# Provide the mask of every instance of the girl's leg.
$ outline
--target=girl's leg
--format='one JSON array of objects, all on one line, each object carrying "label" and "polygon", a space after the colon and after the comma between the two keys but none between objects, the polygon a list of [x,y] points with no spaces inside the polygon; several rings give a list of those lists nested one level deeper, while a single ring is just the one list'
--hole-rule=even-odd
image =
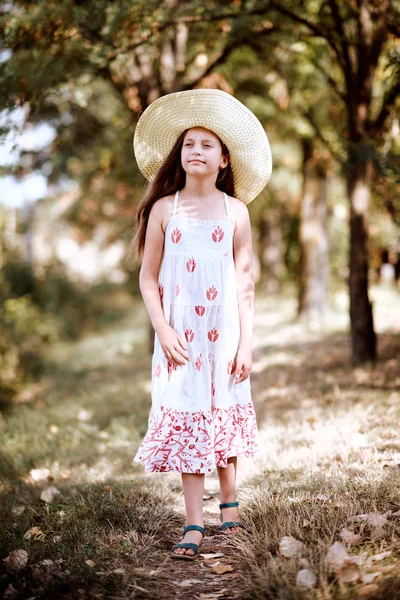
[{"label": "girl's leg", "polygon": [[[184,495],[186,511],[186,522],[184,526],[194,524],[203,526],[203,500],[204,490],[205,474],[200,474],[182,473],[182,484]],[[202,541],[203,537],[200,531],[191,530],[187,532],[180,542],[192,542],[199,545]],[[178,554],[182,554],[186,553],[190,555],[194,554],[193,550],[189,548],[176,548],[173,552]]]},{"label": "girl's leg", "polygon": [[[220,499],[221,503],[235,502],[236,498],[236,482],[237,460],[237,456],[228,458],[228,467],[217,467],[217,471],[220,485]],[[222,511],[224,521],[239,521],[240,519],[239,511],[238,507],[223,508]],[[224,529],[224,533],[229,534],[235,533],[241,530],[238,526]]]}]

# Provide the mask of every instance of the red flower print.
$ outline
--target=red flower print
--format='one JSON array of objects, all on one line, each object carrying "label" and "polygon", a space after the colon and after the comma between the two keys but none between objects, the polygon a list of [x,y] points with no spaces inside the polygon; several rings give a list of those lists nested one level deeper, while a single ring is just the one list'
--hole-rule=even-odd
[{"label": "red flower print", "polygon": [[185,330],[185,335],[186,341],[191,342],[193,341],[194,337],[194,333],[192,329],[190,328],[189,328]]},{"label": "red flower print", "polygon": [[218,293],[218,292],[214,285],[207,290],[206,295],[208,300],[211,301],[215,299]]},{"label": "red flower print", "polygon": [[176,292],[176,297],[178,296],[180,292],[180,288],[179,284],[176,284],[176,290],[175,294]]},{"label": "red flower print", "polygon": [[164,286],[161,282],[159,285],[159,291],[161,299],[162,301],[164,294]]},{"label": "red flower print", "polygon": [[175,370],[177,369],[177,365],[168,361],[168,373],[170,373],[173,371],[171,370]]},{"label": "red flower print", "polygon": [[213,398],[215,395],[215,386],[213,382],[211,384],[211,394]]},{"label": "red flower print", "polygon": [[201,352],[197,359],[195,365],[196,363],[196,367],[199,372],[201,370],[202,362],[202,355]]},{"label": "red flower print", "polygon": [[191,258],[188,262],[187,260],[186,267],[188,272],[192,272],[195,270],[196,266],[196,262],[194,258]]},{"label": "red flower print", "polygon": [[212,234],[212,238],[214,242],[221,242],[224,236],[224,232],[219,225],[217,228],[215,228]]},{"label": "red flower print", "polygon": [[178,227],[176,228],[175,228],[171,234],[171,239],[173,243],[178,243],[180,240],[182,236],[181,232]]},{"label": "red flower print", "polygon": [[228,361],[227,372],[229,374],[233,374],[235,371],[235,365],[234,360],[230,360]]},{"label": "red flower print", "polygon": [[223,256],[226,257],[228,256],[228,252],[226,251]]},{"label": "red flower print", "polygon": [[158,362],[155,368],[155,376],[158,377],[160,376],[161,372],[161,364],[159,363]]},{"label": "red flower print", "polygon": [[195,310],[196,312],[199,316],[203,316],[205,312],[205,307],[203,306],[195,306]]},{"label": "red flower print", "polygon": [[217,329],[214,328],[208,332],[208,339],[212,342],[218,341],[217,340],[219,336]]}]

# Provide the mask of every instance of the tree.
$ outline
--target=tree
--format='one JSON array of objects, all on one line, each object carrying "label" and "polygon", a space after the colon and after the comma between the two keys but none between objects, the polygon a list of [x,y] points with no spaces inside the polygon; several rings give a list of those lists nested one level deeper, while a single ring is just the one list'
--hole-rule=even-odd
[{"label": "tree", "polygon": [[[347,126],[346,137],[343,141],[347,159],[345,173],[350,210],[350,246],[349,269],[350,313],[352,350],[352,364],[359,364],[376,358],[376,337],[373,324],[372,306],[368,296],[368,209],[371,193],[371,179],[379,143],[400,93],[398,42],[400,35],[400,13],[397,4],[390,0],[383,0],[373,3],[368,0],[346,0],[340,3],[335,0],[320,3],[318,12],[312,9],[306,1],[293,2],[290,7],[286,3],[272,2],[269,6],[296,25],[299,38],[309,42],[309,35],[324,40],[329,51],[331,64],[327,74],[328,82],[343,100],[342,109]],[[397,64],[383,86],[380,80],[382,69],[379,63],[387,61],[390,56]],[[380,86],[381,103],[377,108],[374,97],[374,86]]]}]

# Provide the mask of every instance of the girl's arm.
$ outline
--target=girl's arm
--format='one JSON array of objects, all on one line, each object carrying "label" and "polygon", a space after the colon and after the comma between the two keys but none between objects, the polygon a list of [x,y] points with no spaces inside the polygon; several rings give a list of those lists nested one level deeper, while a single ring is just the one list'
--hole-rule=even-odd
[{"label": "girl's arm", "polygon": [[254,296],[255,288],[252,257],[252,234],[249,214],[247,206],[239,200],[235,208],[235,214],[236,224],[234,238],[234,257],[237,285],[240,322],[240,338],[236,360],[236,368],[235,373],[237,378],[237,383],[246,379],[249,375],[252,363],[252,341],[254,314]]},{"label": "girl's arm", "polygon": [[162,228],[162,207],[160,202],[156,202],[151,209],[147,226],[144,249],[139,277],[139,287],[148,313],[154,329],[157,332],[167,325],[160,299],[158,284],[158,279],[160,268],[164,244],[164,232]]},{"label": "girl's arm", "polygon": [[165,234],[162,226],[164,211],[166,215],[168,208],[167,202],[157,201],[151,209],[147,226],[144,249],[139,277],[139,287],[148,313],[154,329],[157,334],[160,344],[166,358],[174,364],[183,365],[189,361],[188,350],[182,337],[170,326],[165,317],[161,302],[158,284],[158,280],[164,245]]}]

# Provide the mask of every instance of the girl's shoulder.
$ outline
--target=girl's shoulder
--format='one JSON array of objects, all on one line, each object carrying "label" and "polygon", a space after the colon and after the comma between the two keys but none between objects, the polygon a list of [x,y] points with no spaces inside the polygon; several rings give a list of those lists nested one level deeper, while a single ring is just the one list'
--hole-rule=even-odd
[{"label": "girl's shoulder", "polygon": [[233,224],[236,232],[237,226],[249,220],[249,214],[248,209],[245,203],[239,199],[235,197],[231,196],[227,194],[229,202],[231,217]]},{"label": "girl's shoulder", "polygon": [[174,198],[175,194],[171,194],[162,197],[156,200],[153,205],[150,212],[159,222],[164,232],[169,221],[172,215]]}]

